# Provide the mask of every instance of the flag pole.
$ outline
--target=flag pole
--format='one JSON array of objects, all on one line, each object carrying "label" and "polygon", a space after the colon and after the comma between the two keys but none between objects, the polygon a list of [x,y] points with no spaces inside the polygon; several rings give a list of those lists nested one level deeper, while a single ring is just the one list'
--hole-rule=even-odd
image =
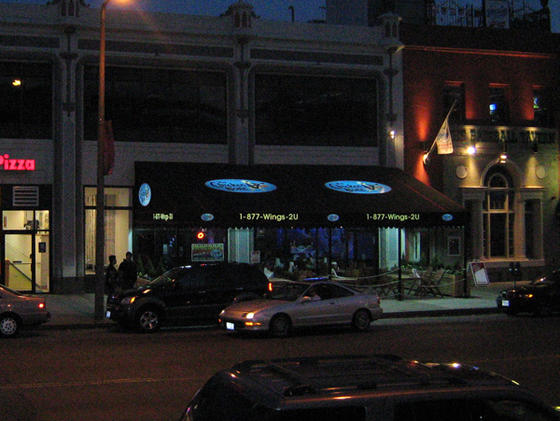
[{"label": "flag pole", "polygon": [[[436,141],[438,136],[436,135],[429,149],[424,155],[423,160],[425,164],[426,164],[433,149],[437,142]],[[455,98],[443,122],[438,131],[438,135],[444,125],[448,119],[455,106],[457,102],[457,99]]]}]

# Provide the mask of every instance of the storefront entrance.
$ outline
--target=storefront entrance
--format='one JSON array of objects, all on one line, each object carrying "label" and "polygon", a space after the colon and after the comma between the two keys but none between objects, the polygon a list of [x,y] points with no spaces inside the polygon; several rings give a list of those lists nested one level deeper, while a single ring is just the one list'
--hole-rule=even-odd
[{"label": "storefront entrance", "polygon": [[[1,274],[0,281],[5,285],[15,290],[26,292],[40,293],[49,292],[50,288],[50,234],[48,227],[48,211],[3,211],[3,233],[0,237],[1,267]],[[13,229],[22,225],[25,229]],[[16,220],[23,223],[16,225]]]}]

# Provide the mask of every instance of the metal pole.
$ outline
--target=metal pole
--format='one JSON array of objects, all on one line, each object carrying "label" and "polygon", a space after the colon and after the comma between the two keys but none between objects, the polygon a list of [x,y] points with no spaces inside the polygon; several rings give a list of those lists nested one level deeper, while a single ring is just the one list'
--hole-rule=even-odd
[{"label": "metal pole", "polygon": [[96,279],[95,286],[94,317],[95,321],[102,321],[104,317],[104,245],[105,239],[104,230],[105,226],[104,213],[104,156],[105,114],[105,17],[106,7],[110,0],[105,0],[101,6],[100,17],[100,38],[99,61],[99,81],[98,104],[98,131],[97,154],[97,179],[96,212]]}]

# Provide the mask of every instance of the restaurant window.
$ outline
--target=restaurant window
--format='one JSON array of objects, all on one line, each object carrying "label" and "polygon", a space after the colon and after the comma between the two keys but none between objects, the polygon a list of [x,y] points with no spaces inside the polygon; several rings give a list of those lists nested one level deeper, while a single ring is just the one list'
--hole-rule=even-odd
[{"label": "restaurant window", "polygon": [[444,114],[443,117],[444,119],[450,111],[449,122],[452,124],[463,124],[465,121],[465,95],[464,84],[460,82],[447,82],[444,88],[443,101],[444,108],[443,109]]},{"label": "restaurant window", "polygon": [[[108,256],[116,255],[118,263],[123,259],[127,251],[132,251],[132,243],[131,239],[132,227],[132,201],[131,199],[132,189],[128,188],[104,187],[105,199],[105,235],[104,258],[104,265],[108,264]],[[85,200],[85,268],[86,274],[91,274],[95,273],[96,252],[96,187],[86,187],[84,196]]]},{"label": "restaurant window", "polygon": [[509,122],[509,114],[506,90],[506,86],[490,85],[489,90],[489,112],[490,122],[497,124],[505,124]]},{"label": "restaurant window", "polygon": [[0,138],[52,139],[52,92],[53,88],[52,77],[52,65],[47,63],[17,62],[0,62],[0,122]]},{"label": "restaurant window", "polygon": [[550,128],[554,127],[554,121],[553,97],[551,89],[545,88],[535,88],[533,92],[533,102],[534,122],[535,126],[542,127],[546,127]]},{"label": "restaurant window", "polygon": [[338,146],[377,146],[378,117],[377,108],[377,83],[375,79],[319,76],[265,74],[256,74],[255,79],[255,111],[256,143],[267,145],[315,145]]},{"label": "restaurant window", "polygon": [[513,257],[514,231],[514,222],[515,216],[513,183],[510,175],[499,167],[496,167],[489,171],[485,180],[486,192],[483,207],[484,239],[483,237],[484,251],[485,258],[502,257]]},{"label": "restaurant window", "polygon": [[[124,67],[108,67],[106,74],[106,120],[112,120],[114,136],[116,141],[207,143],[218,144],[227,142],[226,93],[226,76],[224,72],[212,72]],[[84,137],[88,140],[97,139],[98,66],[86,66],[84,72]]]}]

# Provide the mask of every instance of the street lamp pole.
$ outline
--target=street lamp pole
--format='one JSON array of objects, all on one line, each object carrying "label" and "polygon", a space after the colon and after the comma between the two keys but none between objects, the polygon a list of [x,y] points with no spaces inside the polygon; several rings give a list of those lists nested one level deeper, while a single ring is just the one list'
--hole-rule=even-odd
[{"label": "street lamp pole", "polygon": [[100,17],[100,38],[99,61],[99,80],[98,103],[98,131],[97,154],[97,174],[96,209],[96,262],[95,267],[96,279],[95,286],[94,315],[95,321],[102,321],[104,317],[104,286],[105,282],[104,275],[104,245],[105,241],[104,194],[104,162],[105,128],[105,21],[106,7],[110,0],[105,0],[101,6]]}]

